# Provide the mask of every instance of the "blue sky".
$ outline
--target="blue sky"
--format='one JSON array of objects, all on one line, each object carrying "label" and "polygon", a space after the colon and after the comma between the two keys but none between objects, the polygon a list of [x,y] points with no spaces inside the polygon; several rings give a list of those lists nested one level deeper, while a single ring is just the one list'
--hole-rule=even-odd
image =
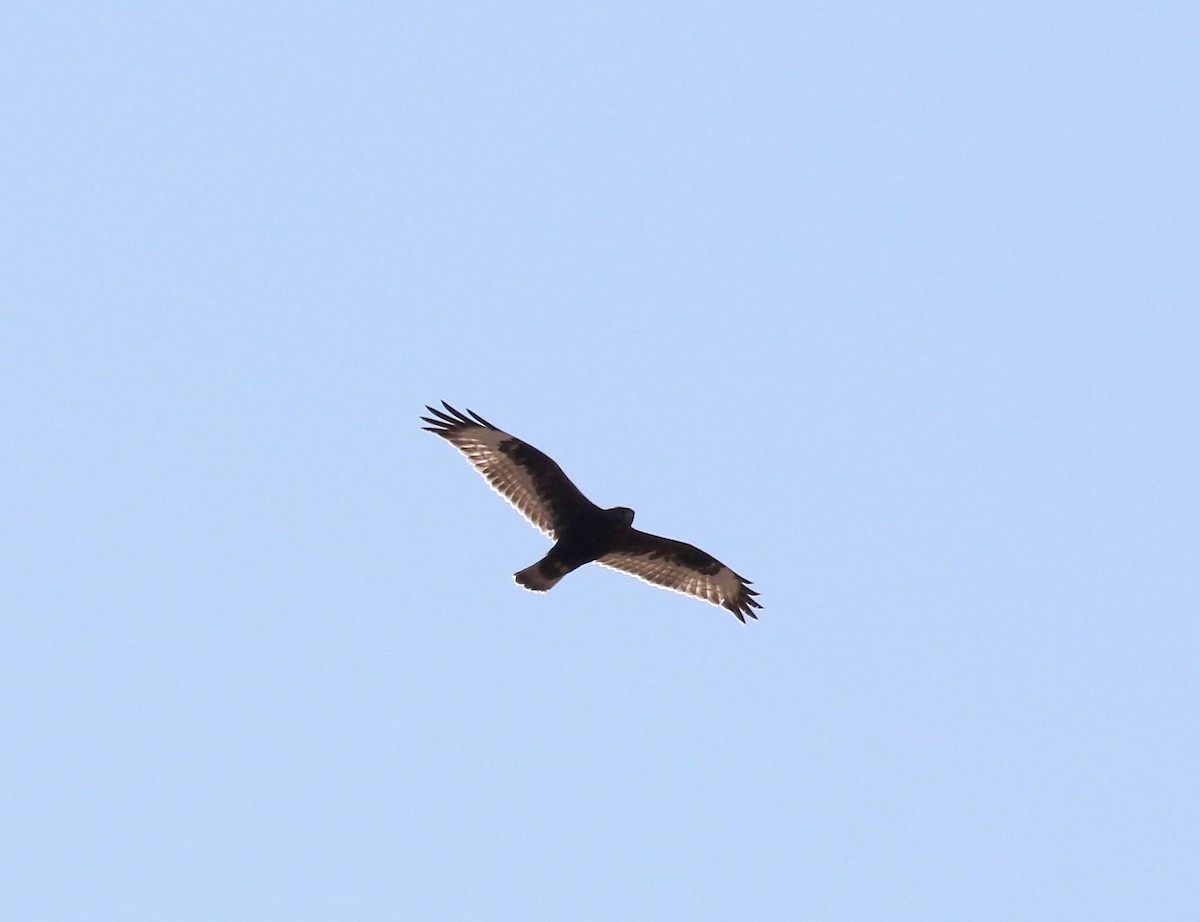
[{"label": "blue sky", "polygon": [[[1200,343],[1199,17],[1191,5],[436,4],[27,5],[10,13],[0,45],[4,125],[0,362],[2,537],[0,908],[7,919],[1192,919],[1200,896],[1197,356]],[[511,580],[548,547],[447,445],[418,428],[424,403],[468,406],[548,452],[597,503],[634,507],[640,527],[700,545],[755,581],[765,607],[758,623],[592,566],[541,597]]]}]

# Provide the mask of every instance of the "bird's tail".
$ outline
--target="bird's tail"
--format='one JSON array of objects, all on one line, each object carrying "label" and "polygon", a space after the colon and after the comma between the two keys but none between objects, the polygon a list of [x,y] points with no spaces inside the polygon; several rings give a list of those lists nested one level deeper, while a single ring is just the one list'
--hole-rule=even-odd
[{"label": "bird's tail", "polygon": [[536,563],[514,574],[515,581],[529,590],[541,592],[547,591],[559,582],[566,572],[566,568],[561,565],[544,558]]}]

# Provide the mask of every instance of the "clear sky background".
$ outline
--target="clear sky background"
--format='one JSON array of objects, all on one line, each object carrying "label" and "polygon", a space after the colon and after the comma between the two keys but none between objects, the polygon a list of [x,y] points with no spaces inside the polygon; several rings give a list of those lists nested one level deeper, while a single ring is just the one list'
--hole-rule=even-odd
[{"label": "clear sky background", "polygon": [[[1,32],[0,514],[0,916],[16,920],[1195,919],[1200,899],[1200,610],[1197,422],[1200,417],[1200,15],[1193,4],[436,3],[391,4],[18,4]],[[765,607],[757,623],[593,566],[540,596],[510,578],[549,547],[449,446],[418,428],[423,403],[468,406],[548,452],[597,503],[634,507],[640,527],[700,545],[755,581]]]}]

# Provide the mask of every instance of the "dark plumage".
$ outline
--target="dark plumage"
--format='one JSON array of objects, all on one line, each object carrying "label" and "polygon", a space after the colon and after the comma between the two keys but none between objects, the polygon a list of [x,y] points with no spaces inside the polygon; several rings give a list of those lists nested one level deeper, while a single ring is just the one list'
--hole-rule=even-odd
[{"label": "dark plumage", "polygon": [[423,428],[444,438],[461,451],[496,491],[556,543],[543,559],[513,575],[519,584],[534,591],[548,591],[566,574],[591,561],[630,574],[645,581],[723,606],[743,622],[761,608],[748,581],[702,550],[685,543],[632,529],[634,510],[623,507],[601,509],[586,498],[552,459],[532,446],[504,432],[469,409],[465,415],[443,401],[444,411],[428,407],[431,417],[420,417],[430,425]]}]

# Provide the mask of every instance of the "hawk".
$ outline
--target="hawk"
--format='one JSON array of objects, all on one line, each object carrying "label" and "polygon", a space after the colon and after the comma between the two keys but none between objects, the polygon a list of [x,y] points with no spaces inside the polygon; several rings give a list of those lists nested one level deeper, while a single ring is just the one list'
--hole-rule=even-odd
[{"label": "hawk", "polygon": [[628,573],[654,585],[691,595],[726,608],[744,624],[746,617],[758,619],[754,610],[763,607],[753,598],[758,594],[744,578],[705,552],[689,544],[633,529],[634,510],[622,506],[603,510],[587,499],[551,458],[529,444],[505,432],[470,410],[465,414],[443,401],[444,411],[427,406],[431,416],[420,418],[429,425],[422,428],[446,439],[462,453],[491,486],[536,527],[556,541],[544,558],[513,575],[519,584],[532,591],[548,591],[568,573],[590,562]]}]

